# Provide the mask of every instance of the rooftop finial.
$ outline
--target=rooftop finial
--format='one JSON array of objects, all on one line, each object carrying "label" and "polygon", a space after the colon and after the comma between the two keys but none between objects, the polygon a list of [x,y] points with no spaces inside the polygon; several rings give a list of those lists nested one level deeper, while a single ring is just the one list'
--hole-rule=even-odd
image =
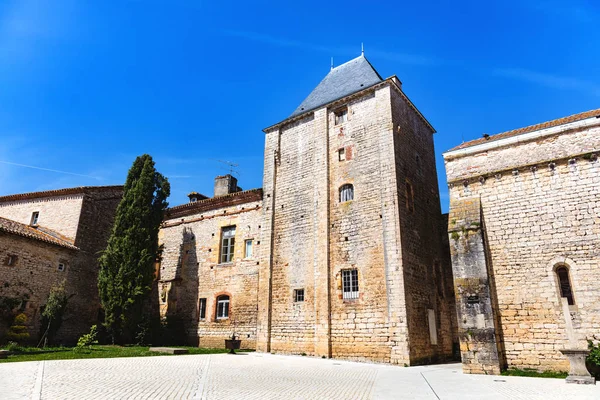
[{"label": "rooftop finial", "polygon": [[364,43],[361,43],[361,55],[365,56],[364,55]]},{"label": "rooftop finial", "polygon": [[331,71],[334,67],[334,60],[332,56],[331,59]]}]

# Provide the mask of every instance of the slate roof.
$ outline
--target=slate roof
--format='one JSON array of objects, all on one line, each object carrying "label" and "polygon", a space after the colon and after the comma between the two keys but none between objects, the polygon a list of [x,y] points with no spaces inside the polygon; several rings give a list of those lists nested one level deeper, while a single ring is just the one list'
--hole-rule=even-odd
[{"label": "slate roof", "polygon": [[600,117],[600,109],[593,110],[541,123],[529,126],[492,135],[487,138],[481,138],[466,142],[447,151],[449,152],[477,145],[506,138],[511,137],[544,129],[558,126],[594,117]]},{"label": "slate roof", "polygon": [[4,232],[32,239],[41,241],[74,250],[79,250],[73,243],[73,242],[56,232],[49,229],[38,226],[38,227],[29,226],[12,220],[0,217],[0,232]]},{"label": "slate roof", "polygon": [[382,78],[365,57],[362,55],[358,57],[332,69],[318,85],[290,116],[293,117],[315,109],[321,106],[359,91],[383,81]]}]

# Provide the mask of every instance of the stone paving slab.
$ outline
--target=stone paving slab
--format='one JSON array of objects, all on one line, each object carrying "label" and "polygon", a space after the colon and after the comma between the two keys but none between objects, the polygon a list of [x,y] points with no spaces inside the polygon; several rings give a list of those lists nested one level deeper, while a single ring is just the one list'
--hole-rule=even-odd
[{"label": "stone paving slab", "polygon": [[188,349],[181,348],[165,347],[151,347],[150,346],[149,351],[153,352],[157,352],[177,355],[186,354],[190,353]]},{"label": "stone paving slab", "polygon": [[320,359],[308,357],[275,355],[260,353],[244,353],[235,355],[227,354],[49,361],[0,364],[0,399],[10,399],[217,399],[221,400],[236,399],[338,399],[342,400],[377,399],[459,399],[463,400],[528,399],[600,399],[600,386],[566,384],[562,379],[469,375],[462,374],[460,363],[406,368],[397,366]]}]

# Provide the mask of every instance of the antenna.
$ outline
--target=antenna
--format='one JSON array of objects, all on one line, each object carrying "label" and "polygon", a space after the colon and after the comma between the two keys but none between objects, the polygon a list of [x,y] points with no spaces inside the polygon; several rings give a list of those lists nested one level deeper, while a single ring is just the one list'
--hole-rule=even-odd
[{"label": "antenna", "polygon": [[221,167],[221,169],[223,169],[228,170],[230,175],[235,175],[239,176],[239,174],[237,170],[234,169],[240,165],[226,160],[215,160],[226,165],[226,167]]},{"label": "antenna", "polygon": [[334,59],[335,58],[331,57],[331,71],[334,67]]}]

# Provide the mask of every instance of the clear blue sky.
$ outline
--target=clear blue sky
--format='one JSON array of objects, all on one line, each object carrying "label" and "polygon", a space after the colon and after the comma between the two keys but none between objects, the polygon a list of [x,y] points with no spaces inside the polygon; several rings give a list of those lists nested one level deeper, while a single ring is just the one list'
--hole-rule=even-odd
[{"label": "clear blue sky", "polygon": [[158,168],[172,183],[171,205],[185,203],[187,192],[198,191],[212,196],[213,176],[226,172],[216,160],[239,162],[240,185],[246,189],[262,186],[264,134],[261,129],[287,117],[328,71],[332,55],[337,65],[359,55],[363,41],[367,57],[384,78],[396,74],[403,82],[403,89],[438,131],[435,137],[443,209],[447,211],[447,193],[441,153],[463,141],[600,107],[600,7],[592,0],[556,1],[552,0],[399,2],[349,1],[262,2],[157,0],[69,1],[1,0],[0,5],[0,195],[75,186],[122,184],[133,159],[144,152],[154,156]]}]

